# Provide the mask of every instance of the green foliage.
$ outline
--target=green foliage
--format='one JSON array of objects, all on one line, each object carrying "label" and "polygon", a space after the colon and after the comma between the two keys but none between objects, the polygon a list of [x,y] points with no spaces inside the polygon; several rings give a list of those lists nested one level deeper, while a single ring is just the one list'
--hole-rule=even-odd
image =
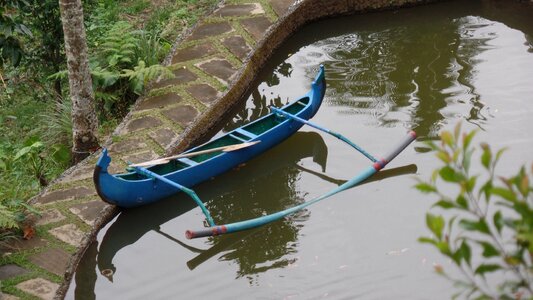
[{"label": "green foliage", "polygon": [[8,207],[1,204],[0,205],[0,228],[12,229],[13,228],[18,228],[18,225],[14,212],[8,208]]},{"label": "green foliage", "polygon": [[[505,149],[495,152],[486,144],[481,144],[480,162],[484,175],[472,175],[470,171],[474,150],[471,143],[477,131],[462,134],[459,123],[453,133],[446,131],[441,134],[440,143],[428,142],[428,146],[435,151],[444,166],[434,171],[428,182],[420,180],[415,187],[422,193],[436,195],[439,200],[434,206],[447,211],[447,215],[454,215],[449,218],[429,213],[425,216],[427,225],[433,237],[420,237],[419,242],[432,245],[455,264],[461,272],[463,278],[453,278],[445,272],[442,266],[435,267],[438,273],[453,281],[462,289],[456,296],[479,299],[533,299],[533,199],[532,194],[533,188],[530,179],[533,174],[533,167],[527,172],[525,166],[521,168],[516,175],[508,178],[496,176],[495,169]],[[480,253],[483,259],[472,259],[473,253]],[[452,232],[457,226],[462,230]],[[492,276],[489,284],[487,277]]]},{"label": "green foliage", "polygon": [[0,2],[0,65],[3,65],[6,61],[10,61],[13,66],[18,66],[24,53],[22,45],[21,39],[25,37],[31,37],[32,35],[31,31],[22,22],[18,11],[29,4],[23,0],[9,0]]},{"label": "green foliage", "polygon": [[58,101],[47,107],[43,113],[39,114],[40,119],[44,121],[39,131],[41,137],[49,146],[58,147],[63,145],[69,148],[72,146],[72,116],[71,118],[72,104],[69,98]]},{"label": "green foliage", "polygon": [[144,61],[147,66],[150,66],[159,64],[170,50],[172,46],[171,44],[158,36],[154,32],[144,31],[138,31],[139,39],[137,43],[136,56]]},{"label": "green foliage", "polygon": [[131,65],[135,59],[135,49],[137,48],[138,40],[132,27],[128,22],[120,21],[113,25],[101,40],[99,51],[99,61],[110,67],[124,68]]},{"label": "green foliage", "polygon": [[[101,119],[105,120],[124,116],[127,112],[129,107],[142,91],[148,82],[159,77],[169,78],[174,76],[170,70],[158,63],[166,53],[167,49],[161,45],[158,39],[143,31],[134,29],[131,24],[123,21],[118,21],[106,33],[94,42],[100,47],[91,53],[90,64],[97,106]],[[48,78],[66,80],[66,71],[63,70],[52,75]]]},{"label": "green foliage", "polygon": [[150,81],[158,77],[168,78],[172,78],[174,75],[169,69],[158,64],[149,66],[147,67],[144,61],[140,60],[133,70],[125,69],[121,75],[129,79],[131,88],[133,92],[139,95],[143,90],[145,85]]},{"label": "green foliage", "polygon": [[138,14],[150,7],[151,3],[150,1],[144,0],[135,0],[135,1],[125,8],[125,12],[129,14]]},{"label": "green foliage", "polygon": [[0,143],[0,190],[0,212],[2,220],[0,226],[0,243],[6,238],[12,237],[12,233],[6,232],[6,228],[17,228],[20,222],[24,221],[24,217],[30,209],[23,200],[28,199],[39,191],[42,185],[50,178],[54,178],[63,171],[68,164],[69,158],[61,157],[65,152],[69,155],[69,149],[59,144],[54,145],[37,138],[42,127],[37,125],[40,118],[40,112],[46,110],[46,103],[36,102],[32,99],[23,99],[11,104],[0,104],[0,125],[2,129]]},{"label": "green foliage", "polygon": [[[70,102],[66,94],[66,78],[65,64],[62,33],[57,0],[7,0],[0,3],[0,84],[0,176],[0,235],[0,243],[11,235],[5,231],[5,227],[12,227],[13,217],[28,209],[23,206],[13,204],[22,199],[29,199],[41,189],[41,185],[62,173],[70,161],[69,150],[72,136],[71,129]],[[182,28],[190,25],[218,0],[161,1],[156,8],[147,0],[88,0],[83,2],[92,74],[103,135],[112,131],[145,86],[146,82],[160,76],[169,77],[171,73],[159,64],[170,50],[172,41],[182,32]],[[17,68],[12,67],[14,63],[19,63]],[[7,60],[11,64],[2,64]]]},{"label": "green foliage", "polygon": [[5,228],[9,229],[16,228],[20,228],[20,225],[27,219],[30,214],[40,215],[39,211],[25,202],[20,200],[12,200],[8,201],[4,201],[3,203],[0,203],[0,228]]},{"label": "green foliage", "polygon": [[35,34],[35,42],[31,46],[32,63],[42,64],[51,70],[61,66],[65,59],[63,51],[63,36],[62,27],[59,10],[59,1],[53,0],[27,0],[29,4],[23,8],[24,18],[27,25]]},{"label": "green foliage", "polygon": [[[94,40],[94,44],[99,46],[91,52],[90,64],[97,106],[101,119],[106,120],[124,116],[127,112],[129,107],[142,91],[148,82],[161,76],[167,79],[175,75],[167,68],[159,64],[166,53],[168,48],[162,46],[159,39],[148,33],[141,30],[135,30],[129,22],[117,21],[102,36]],[[48,77],[55,80],[59,79],[67,80],[67,73],[63,70]]]}]

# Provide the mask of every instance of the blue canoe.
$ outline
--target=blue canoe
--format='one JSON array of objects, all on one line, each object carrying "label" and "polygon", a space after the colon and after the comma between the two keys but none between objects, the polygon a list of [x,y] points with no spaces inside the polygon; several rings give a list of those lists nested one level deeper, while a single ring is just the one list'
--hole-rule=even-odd
[{"label": "blue canoe", "polygon": [[[299,130],[304,124],[293,119],[280,117],[279,114],[271,113],[262,118],[231,131],[218,138],[198,147],[190,149],[184,153],[201,151],[226,146],[257,141],[261,142],[252,146],[231,152],[225,152],[219,151],[187,158],[174,159],[165,164],[149,167],[147,170],[185,187],[191,187],[229,170],[255,157],[278,144]],[[135,172],[131,172],[119,174],[108,174],[108,167],[111,161],[106,149],[104,149],[95,167],[93,178],[98,195],[106,202],[123,208],[134,207],[149,204],[170,196],[177,192],[176,188],[151,177]],[[321,105],[325,92],[326,86],[324,68],[321,66],[309,92],[302,97],[282,107],[281,110],[305,120],[312,118],[316,113]]]}]

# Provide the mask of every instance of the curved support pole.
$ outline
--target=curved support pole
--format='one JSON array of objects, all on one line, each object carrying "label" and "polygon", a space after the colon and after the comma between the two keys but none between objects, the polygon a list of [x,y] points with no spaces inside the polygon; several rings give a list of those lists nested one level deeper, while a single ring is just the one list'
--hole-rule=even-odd
[{"label": "curved support pole", "polygon": [[313,204],[359,184],[379,171],[409,145],[416,137],[416,133],[412,130],[397,146],[382,159],[376,162],[364,170],[356,176],[338,187],[319,197],[312,200],[276,213],[252,219],[224,225],[213,226],[209,228],[197,230],[187,230],[185,234],[188,239],[218,235],[246,230],[261,226],[273,222]]},{"label": "curved support pole", "polygon": [[185,187],[166,178],[160,175],[148,170],[145,168],[136,166],[138,167],[132,167],[137,173],[142,174],[149,177],[157,179],[180,190],[184,192],[192,198],[201,209],[206,217],[207,221],[210,226],[216,226],[209,212],[195,192],[191,189]]},{"label": "curved support pole", "polygon": [[360,147],[341,134],[330,130],[320,126],[310,121],[306,120],[284,111],[276,107],[270,107],[271,110],[276,113],[292,119],[327,133],[343,141],[358,151],[373,162],[377,162],[378,160],[370,154]]}]

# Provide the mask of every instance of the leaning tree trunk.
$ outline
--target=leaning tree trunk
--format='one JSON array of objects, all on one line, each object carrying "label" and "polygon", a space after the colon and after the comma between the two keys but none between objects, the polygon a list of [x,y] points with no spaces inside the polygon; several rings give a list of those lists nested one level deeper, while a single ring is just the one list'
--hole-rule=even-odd
[{"label": "leaning tree trunk", "polygon": [[74,164],[79,162],[97,149],[98,145],[97,135],[98,121],[94,106],[94,93],[92,87],[92,81],[88,61],[88,54],[85,30],[83,20],[83,10],[81,0],[59,0],[60,11],[64,35],[65,49],[67,60],[70,94],[72,103],[73,146],[72,151]]}]

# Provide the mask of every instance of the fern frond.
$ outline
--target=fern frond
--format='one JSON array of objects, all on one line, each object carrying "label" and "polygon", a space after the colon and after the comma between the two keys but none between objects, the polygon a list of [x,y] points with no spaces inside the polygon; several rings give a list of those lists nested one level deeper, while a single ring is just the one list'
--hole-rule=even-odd
[{"label": "fern frond", "polygon": [[0,204],[0,228],[9,229],[18,228],[19,226],[16,220],[16,218],[15,214],[2,204]]},{"label": "fern frond", "polygon": [[98,66],[99,67],[94,67],[91,71],[93,82],[96,86],[96,90],[100,89],[99,88],[99,87],[104,88],[110,87],[116,83],[120,77],[120,74],[114,71],[109,71],[111,70],[104,69]]},{"label": "fern frond", "polygon": [[158,64],[147,67],[144,61],[140,60],[133,70],[127,69],[123,70],[121,76],[129,79],[131,85],[133,90],[136,94],[140,94],[148,82],[154,80],[160,76],[164,78],[170,78],[175,77],[171,70],[167,67]]}]

